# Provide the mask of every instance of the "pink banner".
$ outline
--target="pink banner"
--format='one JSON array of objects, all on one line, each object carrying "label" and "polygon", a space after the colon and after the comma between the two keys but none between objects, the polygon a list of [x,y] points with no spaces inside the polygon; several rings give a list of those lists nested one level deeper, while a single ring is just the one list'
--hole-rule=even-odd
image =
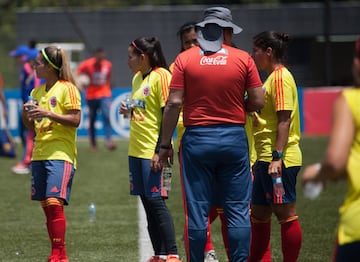
[{"label": "pink banner", "polygon": [[327,135],[330,133],[331,127],[332,110],[334,102],[336,98],[339,94],[342,88],[338,87],[333,88],[308,88],[304,89],[303,98],[303,114],[304,128],[303,133],[307,135]]}]

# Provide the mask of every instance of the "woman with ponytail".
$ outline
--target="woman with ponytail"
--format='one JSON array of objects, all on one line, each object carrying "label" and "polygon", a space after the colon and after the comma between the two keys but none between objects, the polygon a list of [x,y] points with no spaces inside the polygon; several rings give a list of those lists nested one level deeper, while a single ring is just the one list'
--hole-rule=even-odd
[{"label": "woman with ponytail", "polygon": [[69,62],[63,49],[55,46],[48,46],[40,51],[35,60],[34,65],[38,77],[44,79],[45,83],[31,92],[32,100],[38,103],[28,102],[24,104],[22,116],[25,125],[29,128],[35,130],[35,139],[32,157],[32,177],[31,200],[40,201],[46,217],[46,223],[52,250],[47,262],[68,262],[65,245],[65,239],[66,221],[63,206],[69,204],[71,186],[76,167],[77,152],[76,143],[76,130],[80,123],[81,115],[81,101],[80,94],[75,84],[70,68]]},{"label": "woman with ponytail", "polygon": [[252,125],[257,156],[257,160],[253,168],[254,174],[251,214],[252,232],[249,262],[259,262],[269,246],[271,226],[271,215],[275,214],[281,229],[281,239],[283,258],[283,262],[294,262],[298,260],[302,239],[302,233],[296,209],[296,179],[302,164],[302,155],[299,144],[300,138],[300,124],[299,109],[296,83],[291,73],[285,65],[285,57],[289,38],[287,34],[271,31],[265,31],[253,37],[253,57],[259,70],[265,71],[268,76],[263,85],[263,89],[265,96],[265,105],[260,111],[254,112]]},{"label": "woman with ponytail", "polygon": [[134,74],[132,81],[132,91],[131,95],[132,105],[130,109],[123,103],[120,109],[120,114],[127,114],[131,115],[130,122],[130,134],[128,154],[130,187],[130,194],[139,196],[144,207],[148,223],[147,227],[153,248],[154,254],[147,262],[180,262],[176,242],[173,220],[165,201],[168,196],[168,191],[163,185],[162,171],[159,164],[159,156],[161,133],[161,126],[163,110],[169,93],[169,87],[171,76],[159,40],[155,37],[140,37],[131,42],[128,48],[128,65],[130,69]]}]

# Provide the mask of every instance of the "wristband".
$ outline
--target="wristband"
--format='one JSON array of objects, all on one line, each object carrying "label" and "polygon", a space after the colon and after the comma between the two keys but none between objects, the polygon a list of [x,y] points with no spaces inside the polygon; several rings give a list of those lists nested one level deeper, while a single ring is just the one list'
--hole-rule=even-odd
[{"label": "wristband", "polygon": [[172,148],[171,144],[169,145],[160,145],[160,149],[164,149],[169,150]]}]

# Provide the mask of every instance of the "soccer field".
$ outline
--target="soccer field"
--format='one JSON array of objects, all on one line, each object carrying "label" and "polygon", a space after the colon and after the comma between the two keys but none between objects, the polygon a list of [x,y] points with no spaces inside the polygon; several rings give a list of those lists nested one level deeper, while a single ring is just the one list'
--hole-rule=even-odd
[{"label": "soccer field", "polygon": [[[118,149],[112,152],[106,151],[101,145],[97,153],[90,152],[87,140],[78,142],[78,168],[73,183],[70,205],[65,208],[67,223],[66,243],[70,261],[96,262],[128,262],[139,261],[138,236],[137,198],[129,195],[129,188],[127,158],[127,140],[117,140]],[[31,262],[45,261],[50,252],[50,243],[48,239],[43,212],[38,202],[30,201],[30,175],[15,175],[10,172],[11,166],[15,164],[17,160],[13,159],[0,158],[0,191],[2,201],[0,203],[0,262],[22,261]],[[299,176],[298,181],[298,213],[303,232],[303,242],[299,261],[330,261],[334,242],[335,230],[338,219],[338,209],[344,197],[345,183],[329,184],[319,198],[313,201],[305,199],[302,194]],[[177,158],[173,170],[173,184],[170,198],[167,202],[173,215],[180,255],[184,258],[185,254],[182,240],[183,224],[183,216],[180,185],[178,174]],[[301,143],[304,165],[319,161],[326,145],[327,137],[303,137]],[[271,245],[273,261],[282,261],[280,239],[280,228],[273,216],[272,235]],[[212,237],[220,262],[226,261],[220,230],[220,222],[218,218],[212,225]],[[88,205],[94,201],[97,210],[95,223],[89,223]],[[18,158],[20,158],[22,146],[18,145]]]}]

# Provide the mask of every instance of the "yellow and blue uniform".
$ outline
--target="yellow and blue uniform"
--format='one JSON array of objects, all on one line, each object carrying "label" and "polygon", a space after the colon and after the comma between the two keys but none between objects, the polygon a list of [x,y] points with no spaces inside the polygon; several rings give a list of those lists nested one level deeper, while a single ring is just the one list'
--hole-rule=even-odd
[{"label": "yellow and blue uniform", "polygon": [[169,71],[163,68],[158,67],[151,71],[148,75],[144,76],[139,72],[133,76],[131,99],[134,101],[135,107],[132,111],[130,123],[130,133],[128,155],[129,155],[130,175],[130,188],[131,194],[136,195],[144,194],[148,196],[167,196],[167,192],[162,187],[161,180],[161,176],[158,171],[154,176],[154,172],[150,168],[150,161],[154,154],[160,131],[162,116],[162,109],[165,105],[169,92],[169,84],[171,79],[171,75]]},{"label": "yellow and blue uniform", "polygon": [[[34,120],[35,133],[36,133],[32,158],[32,174],[33,178],[32,191],[32,200],[43,200],[48,197],[56,197],[64,199],[66,204],[68,204],[71,187],[71,183],[76,167],[77,150],[76,143],[76,127],[68,126],[63,125],[48,118]],[[79,91],[71,82],[58,80],[50,90],[46,91],[44,85],[32,90],[31,94],[38,102],[38,106],[58,114],[65,114],[71,110],[81,110],[81,100]],[[44,177],[42,174],[48,174]],[[46,184],[46,188],[42,187]]]},{"label": "yellow and blue uniform", "polygon": [[265,81],[263,86],[265,98],[265,104],[262,110],[254,113],[253,122],[253,130],[258,163],[255,165],[253,199],[252,204],[265,204],[273,200],[273,190],[271,177],[268,174],[268,168],[269,164],[272,160],[272,152],[275,148],[277,136],[278,120],[277,111],[291,111],[291,119],[288,138],[288,141],[283,151],[283,165],[282,174],[285,190],[285,194],[280,201],[281,203],[292,202],[296,201],[296,176],[302,164],[302,154],[299,146],[300,136],[300,122],[297,89],[295,81],[292,75],[285,66],[281,66],[272,72]]}]

